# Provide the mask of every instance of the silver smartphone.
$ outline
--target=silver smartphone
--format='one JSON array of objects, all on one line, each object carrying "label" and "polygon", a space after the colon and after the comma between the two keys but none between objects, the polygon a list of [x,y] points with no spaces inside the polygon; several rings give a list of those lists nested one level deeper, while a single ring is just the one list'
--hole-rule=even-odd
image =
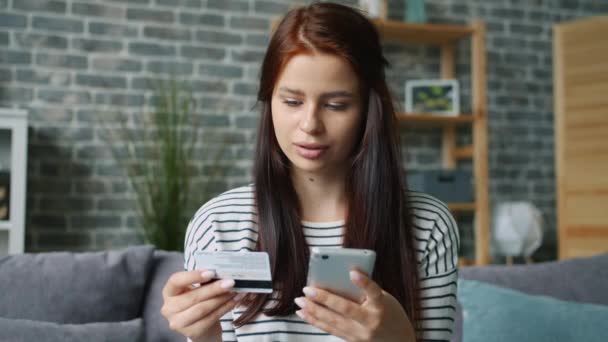
[{"label": "silver smartphone", "polygon": [[312,247],[310,256],[307,280],[307,286],[312,286],[325,289],[331,292],[348,298],[359,303],[363,298],[363,291],[353,284],[350,278],[349,272],[353,269],[357,269],[371,276],[373,271],[376,257],[376,253],[373,250],[329,247]]}]

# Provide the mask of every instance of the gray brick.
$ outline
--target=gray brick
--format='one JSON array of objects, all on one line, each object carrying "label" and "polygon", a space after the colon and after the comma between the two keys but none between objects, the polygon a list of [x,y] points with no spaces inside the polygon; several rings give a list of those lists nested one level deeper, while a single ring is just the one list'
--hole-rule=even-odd
[{"label": "gray brick", "polygon": [[233,91],[235,95],[239,95],[252,96],[257,94],[258,90],[258,86],[257,84],[249,83],[245,83],[239,82],[234,85],[234,89]]},{"label": "gray brick", "polygon": [[71,192],[71,181],[66,179],[57,178],[49,177],[41,177],[28,180],[28,187],[31,187],[38,194],[55,194],[59,193],[63,194],[67,194]]},{"label": "gray brick", "polygon": [[79,15],[91,16],[96,17],[104,17],[112,19],[118,19],[125,18],[126,9],[115,6],[102,4],[97,4],[78,2],[72,3],[72,13]]},{"label": "gray brick", "polygon": [[111,2],[112,2],[128,4],[142,4],[140,5],[147,4],[148,4],[152,1],[150,0],[107,0]]},{"label": "gray brick", "polygon": [[269,1],[257,0],[254,5],[254,11],[270,15],[280,15],[285,14],[289,10],[292,5],[284,2],[273,1]]},{"label": "gray brick", "polygon": [[225,127],[229,126],[230,122],[229,117],[225,115],[204,115],[200,117],[201,121],[201,125],[205,127]]},{"label": "gray brick", "polygon": [[244,16],[237,17],[230,17],[230,27],[238,29],[245,29],[249,31],[260,30],[269,31],[270,27],[270,23],[269,20]]},{"label": "gray brick", "polygon": [[23,15],[14,14],[10,14],[0,13],[0,27],[7,28],[25,28],[27,25],[27,17]]},{"label": "gray brick", "polygon": [[71,225],[72,229],[76,229],[80,230],[85,229],[110,228],[121,228],[121,217],[114,215],[110,215],[96,214],[94,215],[76,215],[71,217],[69,221]]},{"label": "gray brick", "polygon": [[201,64],[199,68],[199,74],[208,76],[212,76],[230,78],[241,78],[243,75],[243,68],[241,67],[221,65],[211,65]]},{"label": "gray brick", "polygon": [[0,90],[0,101],[3,102],[14,103],[23,102],[27,103],[33,100],[33,90],[29,88],[19,87],[7,87],[3,86]]},{"label": "gray brick", "polygon": [[32,23],[33,28],[38,29],[44,30],[66,32],[79,33],[83,32],[84,28],[83,22],[76,20],[64,18],[56,18],[48,17],[34,16]]},{"label": "gray brick", "polygon": [[249,147],[238,148],[236,155],[238,159],[242,159],[253,160],[255,156],[255,151],[253,148]]},{"label": "gray brick", "polygon": [[501,20],[509,19],[514,20],[519,20],[523,18],[524,14],[523,10],[519,9],[501,8],[495,8],[491,10],[491,15]]},{"label": "gray brick", "polygon": [[[131,232],[126,232],[120,231],[115,233],[95,232],[94,239],[96,247],[103,249],[115,249],[120,246],[128,247],[129,246],[144,244],[145,242],[142,237],[139,233],[135,231]],[[127,225],[129,227],[135,227],[131,226]]]},{"label": "gray brick", "polygon": [[114,94],[96,94],[94,100],[94,104],[100,104],[118,106],[136,107],[141,106],[146,102],[143,95]]},{"label": "gray brick", "polygon": [[166,23],[172,23],[174,20],[174,13],[169,10],[155,10],[151,9],[131,8],[127,8],[127,20],[135,20],[152,21]]},{"label": "gray brick", "polygon": [[[76,158],[81,159],[108,159],[112,157],[111,150],[108,146],[79,146],[75,148]],[[103,191],[98,189],[94,189],[94,191]]]},{"label": "gray brick", "polygon": [[192,82],[192,87],[195,91],[200,92],[204,94],[209,93],[217,93],[224,94],[228,92],[228,86],[224,80],[200,80],[202,81],[197,80]]},{"label": "gray brick", "polygon": [[216,31],[198,30],[196,33],[196,39],[203,42],[210,43],[216,43],[230,45],[240,45],[243,40],[242,36],[238,34],[228,33]]},{"label": "gray brick", "polygon": [[19,82],[40,84],[58,86],[66,86],[70,84],[70,74],[66,72],[58,70],[42,70],[36,68],[32,69],[18,69],[16,72],[17,77],[16,77]]},{"label": "gray brick", "polygon": [[53,67],[57,67],[75,69],[86,69],[88,64],[87,58],[82,56],[75,55],[61,54],[39,53],[35,57],[36,64],[44,66]]},{"label": "gray brick", "polygon": [[76,77],[76,84],[84,86],[104,88],[126,88],[127,86],[126,78],[121,76],[104,76],[96,75],[78,74]]},{"label": "gray brick", "polygon": [[259,116],[240,116],[236,118],[236,127],[242,129],[253,129],[257,128],[259,120]]},{"label": "gray brick", "polygon": [[207,0],[207,7],[211,9],[225,10],[232,11],[245,11],[245,12],[249,11],[249,2],[245,0]]},{"label": "gray brick", "polygon": [[247,50],[242,50],[238,51],[231,51],[231,55],[232,61],[239,62],[252,62],[261,63],[265,55],[265,51]]},{"label": "gray brick", "polygon": [[76,194],[99,193],[107,192],[107,188],[106,183],[98,180],[87,179],[83,181],[74,182],[74,189]]},{"label": "gray brick", "polygon": [[510,50],[513,49],[521,50],[527,48],[527,41],[523,39],[510,35],[506,36],[496,36],[493,38],[491,40],[493,46],[499,48],[506,48]]},{"label": "gray brick", "polygon": [[517,53],[506,53],[505,56],[505,61],[508,63],[516,65],[534,65],[538,64],[539,60],[537,56],[533,54]]},{"label": "gray brick", "polygon": [[124,210],[127,208],[136,208],[136,201],[129,199],[101,199],[98,203],[97,208],[100,210],[117,211]]},{"label": "gray brick", "polygon": [[198,25],[209,26],[224,27],[224,17],[220,15],[212,14],[205,14],[185,13],[181,13],[179,17],[180,23],[186,25]]},{"label": "gray brick", "polygon": [[471,10],[469,6],[461,4],[452,4],[451,9],[452,13],[453,13],[457,15],[470,15],[470,12]]},{"label": "gray brick", "polygon": [[194,46],[184,45],[186,46],[181,46],[181,56],[199,60],[221,60],[225,58],[226,53],[225,49],[221,48]]},{"label": "gray brick", "polygon": [[176,52],[175,46],[171,45],[164,45],[152,43],[129,43],[129,52],[134,55],[155,56],[175,56]]},{"label": "gray brick", "polygon": [[155,73],[159,73],[179,75],[188,75],[193,73],[193,67],[191,63],[178,62],[168,61],[152,61],[147,63],[146,70]]},{"label": "gray brick", "polygon": [[53,213],[54,212],[79,212],[91,210],[94,208],[94,201],[90,198],[83,196],[56,196],[46,196],[40,200],[40,207],[44,209],[45,212]]},{"label": "gray brick", "polygon": [[535,36],[540,35],[543,31],[543,27],[539,25],[533,25],[519,24],[511,23],[510,27],[510,31],[515,34],[518,34],[528,36]]},{"label": "gray brick", "polygon": [[156,27],[146,26],[143,32],[145,37],[152,38],[164,39],[169,40],[191,40],[191,34],[190,30],[186,29],[182,29],[162,27]]},{"label": "gray brick", "polygon": [[122,50],[122,42],[118,41],[114,41],[94,39],[90,39],[74,38],[72,41],[72,48],[78,50],[89,52],[118,52]]},{"label": "gray brick", "polygon": [[127,25],[107,23],[97,22],[90,22],[89,25],[89,33],[97,35],[107,35],[115,37],[137,37],[137,28],[132,26]]},{"label": "gray brick", "polygon": [[0,68],[0,82],[10,82],[12,79],[12,70],[9,68]]},{"label": "gray brick", "polygon": [[246,36],[245,43],[248,45],[255,46],[259,46],[266,47],[269,43],[270,39],[268,34],[257,34],[253,33],[251,34],[247,34]]},{"label": "gray brick", "polygon": [[133,59],[113,57],[93,57],[92,62],[92,67],[94,70],[107,71],[124,71],[137,72],[141,71],[143,67],[143,63],[139,61]]},{"label": "gray brick", "polygon": [[8,32],[0,32],[0,45],[7,46],[10,44],[10,37]]},{"label": "gray brick", "polygon": [[[42,143],[55,144],[62,142],[74,143],[80,141],[89,141],[93,139],[93,132],[92,128],[84,127],[71,127],[66,129],[66,127],[38,127],[36,130],[36,134],[31,136],[34,141]],[[55,162],[54,166],[63,166],[63,173],[55,175],[59,176],[62,175],[66,176],[68,172],[77,171],[78,166],[71,164],[62,164],[59,162]],[[79,175],[84,173],[79,171]],[[76,173],[72,174],[76,176]]]},{"label": "gray brick", "polygon": [[244,110],[244,103],[242,99],[226,98],[221,98],[208,96],[204,96],[199,99],[203,109],[203,113],[215,113],[220,112],[224,113],[237,112]]},{"label": "gray brick", "polygon": [[50,103],[54,103],[66,105],[85,104],[89,104],[91,101],[91,96],[89,92],[83,91],[78,91],[47,89],[38,89],[38,98],[44,102]]},{"label": "gray brick", "polygon": [[31,216],[31,224],[32,228],[36,227],[36,230],[41,231],[65,231],[67,227],[67,217],[62,214],[36,214]]},{"label": "gray brick", "polygon": [[197,0],[156,0],[156,4],[160,5],[176,7],[183,7],[200,8],[201,6],[201,2],[203,1]]},{"label": "gray brick", "polygon": [[13,0],[13,8],[30,12],[34,11],[38,11],[60,13],[66,13],[66,5],[65,1],[61,1],[51,0],[53,1],[45,0]]},{"label": "gray brick", "polygon": [[[48,106],[38,106],[29,108],[30,113],[29,118],[34,122],[39,122],[48,124],[50,121],[54,124],[61,123],[68,123],[72,121],[74,115],[72,110],[59,106],[53,104]],[[44,158],[49,158],[54,161],[66,157],[71,157],[71,151],[65,151],[53,145],[49,145],[51,152],[38,156],[37,159]]]},{"label": "gray brick", "polygon": [[15,42],[17,47],[37,49],[35,48],[63,49],[67,49],[68,44],[68,40],[64,37],[56,35],[50,35],[27,32],[15,32],[14,34]]}]

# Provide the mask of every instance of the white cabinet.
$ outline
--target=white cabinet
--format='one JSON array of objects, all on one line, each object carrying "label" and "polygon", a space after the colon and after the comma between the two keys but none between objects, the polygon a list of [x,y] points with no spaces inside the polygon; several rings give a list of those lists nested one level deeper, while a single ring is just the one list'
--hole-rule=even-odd
[{"label": "white cabinet", "polygon": [[15,109],[0,109],[0,236],[0,255],[24,253],[25,228],[26,188],[27,164],[27,111]]}]

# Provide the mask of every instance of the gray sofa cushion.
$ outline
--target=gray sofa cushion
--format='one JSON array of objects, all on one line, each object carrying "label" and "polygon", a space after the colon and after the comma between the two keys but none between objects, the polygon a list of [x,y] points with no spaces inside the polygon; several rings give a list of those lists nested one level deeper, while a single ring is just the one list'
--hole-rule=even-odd
[{"label": "gray sofa cushion", "polygon": [[94,322],[125,321],[140,317],[145,285],[152,265],[153,246],[138,246],[116,251],[71,253],[61,252],[16,255],[0,258],[0,317],[41,321],[76,324]]},{"label": "gray sofa cushion", "polygon": [[96,342],[133,341],[133,342],[142,341],[143,331],[143,322],[141,318],[136,319],[124,322],[100,323],[77,324],[75,325],[69,324],[63,325],[54,323],[37,321],[0,318],[0,341],[23,342],[39,341],[52,342],[79,342],[83,341]]},{"label": "gray sofa cushion", "polygon": [[[526,265],[515,265],[511,266],[495,265],[476,267],[464,267],[459,269],[459,278],[486,282],[500,286],[517,290],[530,294],[551,296],[563,300],[608,305],[608,292],[604,290],[608,287],[608,253],[600,255]],[[455,321],[455,328],[451,342],[458,342],[462,341],[462,316],[461,307],[458,302]]]},{"label": "gray sofa cushion", "polygon": [[574,301],[608,305],[608,257],[608,253],[596,256],[535,264],[525,265],[476,267],[465,267],[460,269],[460,278],[482,281],[532,294],[545,295],[568,301]]},{"label": "gray sofa cushion", "polygon": [[150,276],[151,279],[149,288],[146,295],[143,317],[145,321],[145,331],[146,341],[151,342],[167,342],[171,341],[184,342],[186,337],[170,330],[167,320],[161,315],[160,310],[163,303],[162,290],[167,280],[172,273],[182,271],[184,262],[183,257],[183,253],[156,250],[154,254],[154,260],[155,268]]}]

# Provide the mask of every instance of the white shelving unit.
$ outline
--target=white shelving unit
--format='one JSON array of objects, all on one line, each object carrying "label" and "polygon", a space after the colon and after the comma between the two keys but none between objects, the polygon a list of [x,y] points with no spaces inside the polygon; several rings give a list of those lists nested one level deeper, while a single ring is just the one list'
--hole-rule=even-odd
[{"label": "white shelving unit", "polygon": [[9,211],[8,220],[0,220],[0,255],[24,253],[25,227],[26,189],[27,163],[27,112],[23,110],[13,109],[4,109],[0,108],[0,171],[8,171],[10,175],[9,196]]}]

